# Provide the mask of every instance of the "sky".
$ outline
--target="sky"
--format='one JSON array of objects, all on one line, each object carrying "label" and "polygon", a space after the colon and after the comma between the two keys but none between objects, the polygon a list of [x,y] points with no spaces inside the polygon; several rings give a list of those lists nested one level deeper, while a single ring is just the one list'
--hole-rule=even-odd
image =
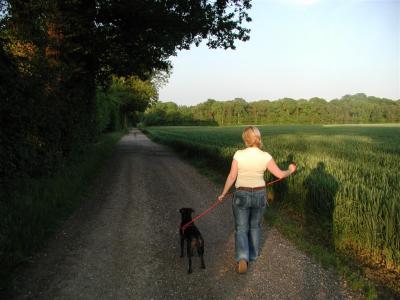
[{"label": "sky", "polygon": [[236,42],[237,50],[208,49],[204,42],[198,47],[178,52],[177,56],[171,58],[173,69],[168,83],[159,90],[159,100],[164,101],[172,101],[180,105],[193,105],[211,99],[223,101],[238,98],[253,101],[264,99],[273,100],[286,97],[297,99],[319,97],[329,100],[348,94],[363,93],[372,96],[400,99],[400,0],[252,0],[253,6],[249,13],[253,21],[245,26],[251,29],[250,40],[246,42]]}]

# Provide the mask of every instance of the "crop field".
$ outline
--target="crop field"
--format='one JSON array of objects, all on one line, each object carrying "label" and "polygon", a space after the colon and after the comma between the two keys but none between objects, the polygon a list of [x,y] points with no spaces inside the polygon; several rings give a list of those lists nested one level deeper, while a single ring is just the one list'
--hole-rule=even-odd
[{"label": "crop field", "polygon": [[[352,249],[367,255],[390,269],[400,270],[400,125],[393,124],[381,126],[354,126],[274,125],[258,126],[262,133],[264,150],[270,153],[281,168],[287,168],[289,163],[294,162],[299,166],[297,173],[273,188],[275,201],[283,202],[292,207],[307,220],[309,218],[317,219],[322,226],[329,225],[331,229],[327,233],[336,249]],[[204,157],[211,161],[210,167],[216,168],[222,173],[227,174],[234,152],[244,147],[241,138],[242,126],[233,127],[149,127],[145,129],[152,138],[189,154],[194,157]],[[266,181],[273,179],[272,174],[266,174]]]}]

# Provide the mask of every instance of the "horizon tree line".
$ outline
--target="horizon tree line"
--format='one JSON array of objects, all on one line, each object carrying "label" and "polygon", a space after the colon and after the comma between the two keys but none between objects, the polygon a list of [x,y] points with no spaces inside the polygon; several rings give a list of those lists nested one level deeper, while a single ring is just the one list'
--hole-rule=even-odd
[{"label": "horizon tree line", "polygon": [[308,100],[304,99],[295,100],[290,98],[283,98],[275,101],[263,100],[248,102],[240,97],[229,101],[219,101],[211,99],[193,106],[178,105],[173,102],[157,102],[148,108],[141,117],[141,122],[146,125],[221,125],[262,124],[267,123],[278,124],[282,123],[305,124],[317,124],[376,123],[395,123],[400,122],[400,100],[394,100],[366,95],[362,93],[351,95],[346,95],[340,98],[329,101],[322,98],[315,97]]}]

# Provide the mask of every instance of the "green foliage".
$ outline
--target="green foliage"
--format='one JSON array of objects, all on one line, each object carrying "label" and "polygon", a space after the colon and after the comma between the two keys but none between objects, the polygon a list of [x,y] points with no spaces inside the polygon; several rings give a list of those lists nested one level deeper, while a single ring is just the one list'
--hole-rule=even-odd
[{"label": "green foliage", "polygon": [[[327,246],[342,252],[352,251],[357,254],[366,255],[374,262],[386,266],[387,269],[400,271],[400,204],[398,200],[400,176],[400,163],[398,158],[400,153],[400,145],[399,141],[400,129],[399,125],[373,126],[278,126],[271,125],[259,127],[263,135],[264,146],[282,168],[286,168],[290,162],[297,162],[298,172],[285,181],[273,186],[274,199],[299,214],[306,224],[316,224],[324,234],[318,238]],[[234,152],[243,147],[241,136],[242,127],[147,127],[150,135],[165,143],[186,151],[192,151],[196,157],[205,156],[213,157],[213,161],[219,161],[219,168],[227,173]],[[272,179],[271,175],[267,175],[267,181]]]},{"label": "green foliage", "polygon": [[141,121],[144,125],[148,126],[157,125],[217,125],[216,121],[210,120],[206,120],[194,119],[193,114],[188,107],[182,106],[178,107],[175,103],[171,102],[157,102],[146,110],[145,114],[141,116]]},{"label": "green foliage", "polygon": [[137,123],[139,114],[143,112],[148,106],[157,101],[158,93],[154,83],[150,80],[146,80],[144,81],[135,76],[127,77],[129,78],[112,76],[112,82],[109,89],[105,91],[99,88],[98,88],[96,97],[97,119],[97,127],[99,132],[118,130],[130,125]]},{"label": "green foliage", "polygon": [[[82,18],[82,13],[90,14],[86,2],[63,3],[40,1],[9,1],[9,13],[2,23],[1,32],[1,53],[8,61],[3,69],[1,81],[6,82],[8,94],[1,98],[2,115],[7,119],[1,133],[5,145],[3,162],[12,166],[6,169],[5,180],[12,181],[18,176],[32,177],[47,176],[59,168],[70,154],[73,149],[82,148],[96,139],[94,95],[95,84],[93,60],[80,43],[86,43],[92,33],[93,25],[86,18]],[[73,8],[78,10],[72,15],[64,19],[59,16]],[[13,136],[20,137],[15,140]]]},{"label": "green foliage", "polygon": [[[400,102],[387,99],[374,97],[363,94],[357,94],[353,95],[347,95],[338,100],[336,99],[328,102],[320,98],[312,98],[308,100],[301,99],[297,100],[286,98],[274,101],[264,100],[249,103],[239,97],[231,101],[218,101],[210,99],[205,102],[191,107],[181,106],[176,106],[172,109],[166,106],[159,106],[156,112],[150,109],[145,113],[142,119],[143,123],[151,125],[159,125],[163,124],[172,125],[184,125],[188,124],[186,116],[193,120],[215,123],[219,125],[262,124],[327,124],[374,123],[393,123],[400,122]],[[173,120],[165,120],[166,115],[171,116],[175,114],[176,118]],[[157,117],[157,124],[151,121]],[[183,110],[185,114],[181,113]]]}]

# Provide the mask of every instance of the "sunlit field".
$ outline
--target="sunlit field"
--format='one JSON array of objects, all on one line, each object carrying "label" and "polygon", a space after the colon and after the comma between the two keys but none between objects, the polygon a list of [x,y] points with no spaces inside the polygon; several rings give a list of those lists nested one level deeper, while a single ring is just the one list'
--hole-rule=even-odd
[{"label": "sunlit field", "polygon": [[[289,163],[295,162],[299,168],[296,174],[274,188],[274,201],[279,201],[291,207],[307,220],[316,220],[327,229],[327,235],[336,249],[352,249],[367,255],[375,261],[391,269],[400,267],[400,147],[400,126],[395,124],[383,125],[315,126],[275,125],[259,126],[263,136],[264,149],[272,155],[281,168],[287,168]],[[153,138],[190,154],[195,157],[206,157],[214,161],[210,167],[216,168],[223,173],[228,173],[232,156],[237,149],[244,148],[241,139],[242,126],[234,127],[150,127],[146,129]],[[268,173],[266,180],[272,180],[272,176]]]}]

